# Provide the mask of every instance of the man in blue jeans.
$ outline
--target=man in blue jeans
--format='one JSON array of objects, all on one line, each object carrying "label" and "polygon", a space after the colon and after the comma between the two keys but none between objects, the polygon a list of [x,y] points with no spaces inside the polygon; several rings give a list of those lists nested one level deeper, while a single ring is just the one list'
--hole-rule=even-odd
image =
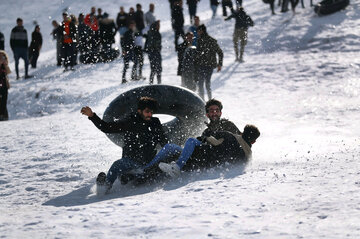
[{"label": "man in blue jeans", "polygon": [[10,41],[10,45],[14,55],[15,61],[16,80],[20,78],[19,73],[19,59],[21,58],[24,60],[25,64],[25,79],[32,77],[28,74],[28,67],[29,63],[28,54],[28,43],[27,32],[25,28],[23,26],[23,21],[21,18],[17,18],[17,26],[14,27],[11,32]]},{"label": "man in blue jeans", "polygon": [[106,122],[102,120],[87,106],[82,108],[81,113],[87,116],[94,124],[100,130],[105,133],[124,133],[124,142],[122,158],[114,162],[106,175],[104,172],[99,173],[97,180],[97,185],[105,185],[108,192],[117,178],[142,168],[153,159],[156,154],[156,147],[158,143],[163,147],[167,141],[161,124],[158,118],[152,116],[159,106],[155,99],[148,97],[141,97],[138,103],[137,111],[130,114],[125,119],[114,122]]},{"label": "man in blue jeans", "polygon": [[[184,149],[175,144],[166,144],[159,152],[151,162],[145,166],[145,169],[153,166],[159,163],[164,161],[168,158],[171,158],[180,155],[177,161],[176,160],[176,165],[172,164],[171,167],[175,167],[174,171],[174,175],[171,171],[169,174],[173,176],[180,172],[180,170],[193,153],[196,147],[200,147],[203,143],[207,142],[212,139],[215,135],[217,131],[224,131],[232,133],[232,134],[241,135],[241,131],[238,129],[234,123],[226,119],[221,119],[222,111],[223,106],[221,102],[215,99],[211,99],[206,103],[205,107],[206,115],[209,119],[211,123],[207,123],[207,127],[199,138],[190,138],[185,142]],[[159,166],[165,172],[164,167],[166,167],[166,163],[160,163]]]}]

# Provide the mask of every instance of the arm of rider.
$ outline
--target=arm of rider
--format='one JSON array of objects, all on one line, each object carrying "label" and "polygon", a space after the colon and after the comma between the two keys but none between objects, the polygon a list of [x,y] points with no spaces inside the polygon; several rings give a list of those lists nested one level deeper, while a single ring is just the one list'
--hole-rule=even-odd
[{"label": "arm of rider", "polygon": [[82,114],[87,116],[89,117],[93,117],[94,115],[94,113],[90,107],[86,106],[82,108],[81,111]]},{"label": "arm of rider", "polygon": [[224,139],[225,138],[216,139],[215,137],[211,136],[209,137],[207,137],[206,140],[207,142],[214,146],[217,146],[223,143]]}]

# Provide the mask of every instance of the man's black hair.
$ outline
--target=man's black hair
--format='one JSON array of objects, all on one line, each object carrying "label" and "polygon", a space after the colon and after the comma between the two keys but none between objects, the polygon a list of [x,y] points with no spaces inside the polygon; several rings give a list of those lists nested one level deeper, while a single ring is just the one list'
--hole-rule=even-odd
[{"label": "man's black hair", "polygon": [[205,25],[203,24],[202,24],[198,26],[197,30],[199,31],[200,30],[204,32],[202,33],[207,33],[207,29]]},{"label": "man's black hair", "polygon": [[257,127],[253,125],[247,124],[244,128],[244,130],[242,136],[245,141],[249,143],[256,141],[256,139],[260,136],[260,132],[258,128]]},{"label": "man's black hair", "polygon": [[17,18],[17,20],[15,21],[20,22],[21,21],[22,22],[23,21],[22,18]]},{"label": "man's black hair", "polygon": [[141,97],[138,102],[138,109],[143,110],[146,108],[150,108],[149,109],[154,111],[155,113],[158,109],[158,102],[154,99],[150,97]]},{"label": "man's black hair", "polygon": [[215,105],[219,107],[220,111],[222,111],[223,107],[222,103],[219,101],[215,99],[209,99],[211,100],[207,101],[205,107],[206,113],[210,112],[209,111],[210,106]]}]

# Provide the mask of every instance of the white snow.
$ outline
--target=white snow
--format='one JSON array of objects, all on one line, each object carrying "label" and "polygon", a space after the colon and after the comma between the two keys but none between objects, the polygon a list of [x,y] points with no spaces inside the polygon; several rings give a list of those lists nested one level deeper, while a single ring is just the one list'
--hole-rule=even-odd
[{"label": "white snow", "polygon": [[[116,184],[111,195],[99,196],[94,194],[95,177],[101,171],[107,171],[112,163],[121,156],[122,150],[112,142],[79,112],[82,106],[89,105],[101,116],[110,102],[121,93],[148,82],[138,82],[121,85],[122,60],[117,60],[108,64],[78,65],[75,72],[64,72],[55,66],[55,43],[50,36],[52,19],[61,20],[61,13],[66,7],[70,13],[88,12],[91,6],[100,7],[115,19],[121,3],[127,10],[137,2],[129,0],[87,1],[55,1],[35,0],[31,2],[13,0],[0,2],[0,29],[6,36],[6,49],[13,58],[9,45],[10,32],[18,17],[23,17],[29,38],[34,27],[32,23],[35,19],[40,25],[44,43],[36,70],[29,70],[34,79],[16,81],[13,59],[10,66],[13,72],[10,76],[12,87],[9,91],[8,108],[11,120],[0,123],[1,140],[0,153],[0,238],[360,238],[360,148],[360,104],[360,42],[360,0],[353,0],[345,10],[328,16],[317,17],[307,1],[305,10],[298,6],[296,16],[290,12],[282,14],[276,9],[277,15],[271,16],[269,6],[258,0],[243,1],[245,9],[256,24],[250,29],[244,64],[235,63],[232,43],[233,21],[223,22],[219,5],[217,19],[211,20],[209,1],[201,1],[198,8],[201,21],[208,27],[208,33],[217,39],[224,52],[224,67],[220,73],[214,73],[212,79],[213,96],[224,103],[223,116],[235,122],[242,129],[247,122],[257,125],[262,134],[253,148],[254,161],[244,169],[238,165],[201,172],[185,173],[181,178],[169,180],[162,183],[137,187]],[[163,84],[180,85],[180,79],[176,74],[177,56],[174,50],[168,0],[142,0],[143,9],[147,12],[150,1],[156,4],[155,15],[161,22],[161,33],[163,37]],[[188,6],[184,4],[185,22],[189,27]],[[146,55],[144,73],[149,76],[149,63]],[[20,75],[24,74],[23,61],[20,61]]]}]

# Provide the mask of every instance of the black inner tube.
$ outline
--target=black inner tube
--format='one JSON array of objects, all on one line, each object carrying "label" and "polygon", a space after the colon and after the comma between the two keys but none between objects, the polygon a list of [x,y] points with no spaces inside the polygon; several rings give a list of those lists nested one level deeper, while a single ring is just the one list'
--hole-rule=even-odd
[{"label": "black inner tube", "polygon": [[[175,118],[167,123],[163,124],[164,131],[166,132],[170,142],[180,145],[184,144],[185,140],[190,137],[194,137],[199,136],[205,127],[204,121],[206,121],[205,112],[205,102],[200,97],[190,90],[181,87],[166,85],[151,85],[135,88],[123,93],[112,101],[104,112],[103,120],[107,122],[112,122],[123,119],[125,117],[130,113],[136,111],[139,98],[145,96],[151,97],[157,100],[159,104],[159,110],[155,113],[174,116]],[[123,147],[123,134],[119,133],[115,134],[107,134],[110,140],[121,147]]]}]

